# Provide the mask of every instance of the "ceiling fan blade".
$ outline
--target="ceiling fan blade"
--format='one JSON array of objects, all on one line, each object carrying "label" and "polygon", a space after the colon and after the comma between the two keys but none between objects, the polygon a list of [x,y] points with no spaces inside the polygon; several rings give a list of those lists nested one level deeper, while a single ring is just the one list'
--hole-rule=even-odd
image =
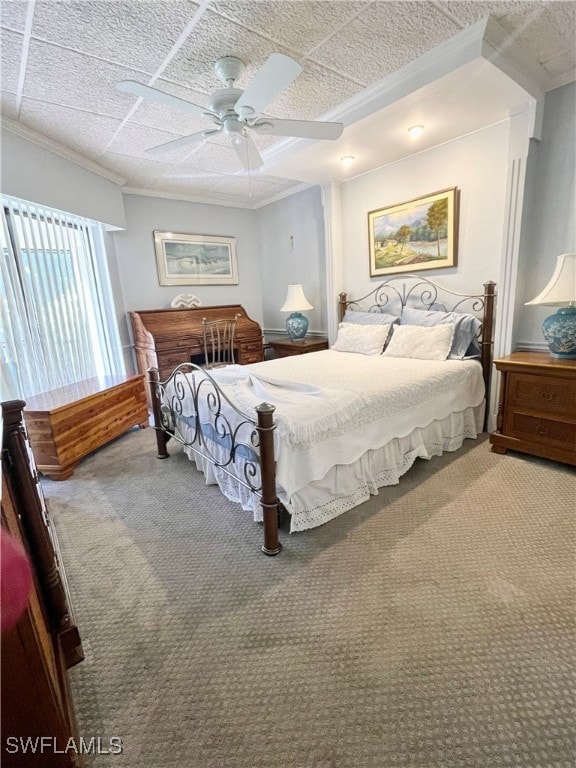
[{"label": "ceiling fan blade", "polygon": [[233,140],[233,145],[242,164],[245,170],[249,171],[260,167],[264,164],[261,156],[253,140],[248,136],[236,135]]},{"label": "ceiling fan blade", "polygon": [[209,116],[214,114],[209,109],[184,100],[166,93],[157,89],[132,80],[120,81],[116,86],[116,90],[126,93],[187,112],[196,116]]},{"label": "ceiling fan blade", "polygon": [[301,65],[284,54],[275,53],[270,55],[264,64],[256,73],[251,83],[237,101],[234,108],[237,114],[244,118],[249,118],[260,114],[271,101],[281,92],[291,84],[302,71]]},{"label": "ceiling fan blade", "polygon": [[249,126],[250,128],[261,134],[269,135],[316,139],[333,140],[340,137],[344,127],[343,123],[315,121],[272,119],[267,118]]},{"label": "ceiling fan blade", "polygon": [[174,150],[202,140],[213,134],[219,133],[221,129],[210,129],[199,132],[147,149],[146,152],[153,153],[157,153]]}]

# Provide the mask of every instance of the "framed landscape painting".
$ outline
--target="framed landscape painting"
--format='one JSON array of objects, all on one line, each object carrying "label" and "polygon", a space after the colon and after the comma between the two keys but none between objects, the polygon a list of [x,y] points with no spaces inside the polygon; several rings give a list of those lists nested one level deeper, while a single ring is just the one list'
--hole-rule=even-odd
[{"label": "framed landscape painting", "polygon": [[235,243],[235,238],[231,237],[212,236],[153,231],[159,280],[159,284],[168,286],[183,285],[201,285],[238,284],[237,261]]},{"label": "framed landscape painting", "polygon": [[399,273],[453,267],[457,265],[458,227],[458,188],[451,188],[409,201],[372,211],[368,213],[370,260],[370,277]]}]

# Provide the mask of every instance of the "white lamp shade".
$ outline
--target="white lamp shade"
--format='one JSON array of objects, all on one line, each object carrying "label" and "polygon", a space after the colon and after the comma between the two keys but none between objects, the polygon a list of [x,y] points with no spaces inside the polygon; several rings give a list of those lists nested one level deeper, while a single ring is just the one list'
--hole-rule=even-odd
[{"label": "white lamp shade", "polygon": [[530,301],[526,302],[526,305],[532,305],[567,306],[576,301],[576,253],[558,255],[555,270],[550,280],[542,292]]},{"label": "white lamp shade", "polygon": [[285,312],[299,312],[313,309],[313,306],[309,303],[304,294],[301,284],[290,284],[288,288],[286,299],[280,311]]}]

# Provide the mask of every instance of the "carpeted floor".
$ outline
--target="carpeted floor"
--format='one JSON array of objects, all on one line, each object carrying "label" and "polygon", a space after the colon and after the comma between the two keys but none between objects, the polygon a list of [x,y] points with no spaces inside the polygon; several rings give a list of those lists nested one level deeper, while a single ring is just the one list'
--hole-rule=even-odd
[{"label": "carpeted floor", "polygon": [[572,768],[576,765],[574,687],[575,636],[574,565],[576,477],[572,468],[528,457],[492,455],[486,440],[468,441],[460,452],[417,463],[396,487],[386,489],[362,506],[313,531],[282,536],[285,548],[276,559],[260,555],[261,528],[204,480],[176,446],[170,459],[157,461],[152,430],[133,431],[84,460],[71,479],[57,484],[43,479],[43,488],[55,520],[87,659],[70,672],[81,735],[121,738],[124,753],[89,758],[89,768]]}]

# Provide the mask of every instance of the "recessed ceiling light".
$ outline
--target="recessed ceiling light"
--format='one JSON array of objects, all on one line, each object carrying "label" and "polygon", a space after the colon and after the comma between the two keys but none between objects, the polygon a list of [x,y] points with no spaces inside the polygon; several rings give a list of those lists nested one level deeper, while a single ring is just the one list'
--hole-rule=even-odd
[{"label": "recessed ceiling light", "polygon": [[408,131],[409,136],[413,139],[416,139],[420,137],[424,131],[424,125],[414,125],[409,128]]},{"label": "recessed ceiling light", "polygon": [[346,168],[350,167],[353,163],[355,160],[355,156],[351,155],[347,155],[340,158],[342,165]]}]

